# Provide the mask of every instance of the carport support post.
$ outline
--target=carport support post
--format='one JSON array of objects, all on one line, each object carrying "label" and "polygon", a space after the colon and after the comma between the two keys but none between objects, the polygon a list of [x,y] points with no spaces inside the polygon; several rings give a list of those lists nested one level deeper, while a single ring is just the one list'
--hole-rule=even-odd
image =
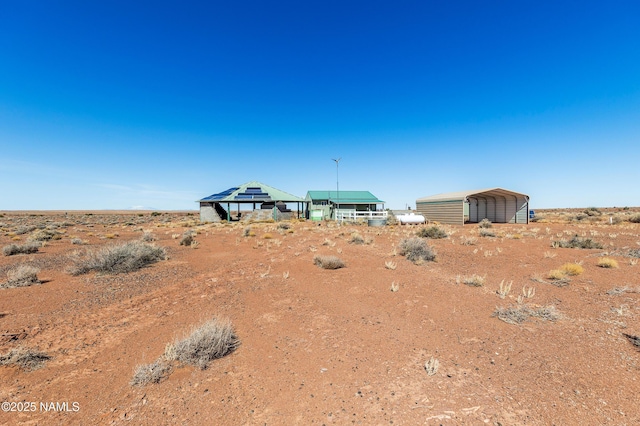
[{"label": "carport support post", "polygon": [[230,219],[230,203],[227,203],[227,220],[228,222],[232,221]]}]

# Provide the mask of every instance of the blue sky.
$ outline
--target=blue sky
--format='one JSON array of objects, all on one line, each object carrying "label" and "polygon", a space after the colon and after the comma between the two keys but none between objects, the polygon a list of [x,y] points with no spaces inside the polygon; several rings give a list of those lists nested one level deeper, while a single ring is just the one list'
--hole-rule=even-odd
[{"label": "blue sky", "polygon": [[344,1],[134,2],[34,1],[4,2],[0,8],[0,209],[123,209],[140,206],[164,209],[197,209],[195,200],[254,179],[303,197],[307,190],[336,188],[336,167],[331,158],[340,157],[340,189],[371,191],[394,209],[416,204],[414,199],[438,193],[499,186],[531,195],[531,207],[640,206],[640,3],[636,1],[589,2],[478,1]]}]

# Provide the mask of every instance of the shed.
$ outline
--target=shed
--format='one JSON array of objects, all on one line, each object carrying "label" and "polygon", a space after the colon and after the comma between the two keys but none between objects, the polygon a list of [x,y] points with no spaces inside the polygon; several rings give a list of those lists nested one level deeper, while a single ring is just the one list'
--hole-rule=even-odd
[{"label": "shed", "polygon": [[[296,203],[298,216],[306,203],[304,199],[275,188],[257,181],[252,181],[243,184],[209,196],[198,201],[200,205],[200,220],[203,222],[218,222],[221,220],[238,220],[242,217],[241,206],[244,206],[246,210],[254,211],[258,210],[278,212],[286,214],[292,212],[286,203]],[[232,214],[231,209],[234,204],[237,207],[236,214]]]},{"label": "shed", "polygon": [[489,189],[473,190],[439,194],[416,199],[416,210],[430,221],[451,224],[463,224],[467,222],[476,223],[485,218],[494,223],[515,223],[528,224],[529,197],[524,194],[500,188],[487,188]]}]

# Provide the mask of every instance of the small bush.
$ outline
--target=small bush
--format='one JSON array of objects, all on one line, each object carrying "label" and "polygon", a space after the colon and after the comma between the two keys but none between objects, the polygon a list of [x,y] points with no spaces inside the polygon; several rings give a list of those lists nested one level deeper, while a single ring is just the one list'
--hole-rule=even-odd
[{"label": "small bush", "polygon": [[154,234],[152,232],[148,231],[144,231],[142,236],[141,237],[141,241],[146,242],[152,242],[156,240],[156,238]]},{"label": "small bush", "polygon": [[20,347],[12,349],[7,353],[3,355],[0,355],[0,365],[4,365],[8,366],[15,365],[25,370],[30,371],[35,370],[42,367],[47,360],[51,359],[51,357],[45,353],[32,349]]},{"label": "small bush", "polygon": [[417,233],[418,237],[434,239],[442,239],[448,237],[448,233],[443,229],[437,226],[430,226],[432,227],[421,228]]},{"label": "small bush", "polygon": [[399,245],[399,254],[406,257],[407,259],[416,264],[426,261],[434,261],[436,257],[434,250],[422,239],[417,237],[403,239]]},{"label": "small bush", "polygon": [[637,214],[630,216],[628,219],[629,222],[634,223],[640,223],[640,214]]},{"label": "small bush", "polygon": [[73,259],[74,264],[69,271],[73,275],[80,275],[92,271],[112,274],[125,273],[137,270],[143,267],[166,258],[166,253],[164,248],[139,241],[131,241],[122,244],[109,246],[103,248],[97,251],[89,251],[82,255],[76,254]]},{"label": "small bush", "polygon": [[461,236],[460,239],[462,240],[460,241],[461,245],[463,245],[467,246],[474,245],[477,243],[477,238],[473,237]]},{"label": "small bush", "polygon": [[255,233],[252,232],[251,226],[246,226],[243,231],[243,235],[244,237],[255,236]]},{"label": "small bush", "polygon": [[353,233],[349,241],[349,243],[353,244],[360,245],[364,244],[365,242],[364,238],[358,233]]},{"label": "small bush", "polygon": [[521,305],[512,306],[505,308],[497,308],[493,315],[494,316],[507,323],[516,325],[524,322],[531,317],[535,317],[549,321],[555,321],[561,317],[553,305],[538,307],[534,307],[524,304],[519,304]]},{"label": "small bush", "polygon": [[181,239],[179,244],[182,245],[187,246],[191,246],[191,245],[194,240],[194,232],[190,230],[184,232]]},{"label": "small bush", "polygon": [[15,234],[20,235],[22,235],[30,232],[36,229],[36,227],[31,225],[29,226],[18,226],[15,231]]},{"label": "small bush", "polygon": [[461,278],[461,282],[465,284],[466,285],[476,287],[481,287],[484,285],[485,281],[486,278],[484,276],[480,276],[476,274],[473,274],[473,275]]},{"label": "small bush", "polygon": [[48,241],[54,239],[60,239],[61,237],[59,232],[53,230],[45,229],[38,229],[31,234],[28,238],[31,241]]},{"label": "small bush", "polygon": [[316,255],[313,260],[314,264],[318,266],[323,269],[330,269],[330,270],[342,268],[346,266],[344,262],[339,258],[335,256],[324,256]]},{"label": "small bush", "polygon": [[487,218],[485,218],[481,220],[478,225],[479,228],[491,228],[493,225],[491,221]]},{"label": "small bush", "polygon": [[604,257],[604,258],[599,259],[597,263],[597,266],[604,268],[618,268],[619,266],[616,260],[611,258]]},{"label": "small bush", "polygon": [[168,377],[172,369],[171,364],[161,358],[150,364],[137,365],[133,378],[129,383],[133,386],[144,386],[150,383],[159,383],[167,377]]},{"label": "small bush", "polygon": [[636,258],[640,258],[640,249],[633,249],[629,251],[628,256],[631,257]]},{"label": "small bush", "polygon": [[73,238],[71,241],[72,244],[77,245],[84,245],[85,243],[82,239],[78,238]]},{"label": "small bush", "polygon": [[235,333],[231,323],[228,319],[220,319],[214,318],[196,329],[187,337],[168,346],[164,355],[167,360],[172,361],[178,361],[185,364],[194,365],[202,369],[206,369],[210,361],[226,356],[235,350],[241,344]]},{"label": "small bush", "polygon": [[11,269],[7,273],[7,282],[0,287],[9,288],[23,287],[30,286],[35,284],[39,284],[42,282],[37,278],[37,274],[39,271],[39,269],[32,266],[23,264]]},{"label": "small bush", "polygon": [[560,269],[561,271],[565,273],[565,275],[574,276],[580,275],[584,272],[584,268],[580,265],[576,263],[567,263],[563,265],[562,265]]},{"label": "small bush", "polygon": [[581,238],[576,235],[569,240],[561,240],[552,242],[552,247],[569,248],[592,249],[602,249],[603,245],[595,241],[590,238]]},{"label": "small bush", "polygon": [[289,230],[291,225],[289,223],[285,222],[279,222],[277,228],[283,230]]},{"label": "small bush", "polygon": [[481,228],[479,231],[479,235],[482,237],[495,237],[496,235],[494,231],[486,228]]},{"label": "small bush", "polygon": [[3,253],[5,256],[9,256],[17,254],[29,254],[38,252],[38,251],[41,246],[40,242],[29,242],[21,245],[15,244],[11,244],[3,247]]}]

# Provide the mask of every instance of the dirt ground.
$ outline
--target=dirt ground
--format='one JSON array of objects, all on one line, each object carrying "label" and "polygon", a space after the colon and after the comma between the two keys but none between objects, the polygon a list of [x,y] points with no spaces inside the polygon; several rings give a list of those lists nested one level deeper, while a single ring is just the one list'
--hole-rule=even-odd
[{"label": "dirt ground", "polygon": [[[51,239],[36,253],[0,256],[0,284],[16,265],[29,264],[39,268],[40,285],[0,289],[0,356],[17,347],[38,349],[52,358],[33,372],[11,365],[0,366],[0,402],[8,402],[0,413],[0,424],[180,424],[235,425],[346,424],[635,425],[640,423],[640,351],[623,333],[640,337],[640,223],[581,220],[553,223],[552,218],[527,225],[495,224],[490,230],[497,236],[480,236],[478,225],[442,226],[449,234],[448,238],[426,240],[437,253],[435,261],[416,265],[399,254],[399,241],[414,235],[422,226],[388,226],[383,228],[315,222],[200,224],[196,213],[106,212],[3,212],[0,216],[0,246],[25,243],[39,231],[50,230]],[[142,386],[130,385],[136,366],[154,362],[170,344],[213,316],[230,318],[242,343],[236,351],[210,363],[207,369],[178,365],[164,382]],[[132,273],[114,275],[91,273],[74,277],[68,271],[72,252],[140,239],[146,229],[156,237],[155,244],[166,248],[169,258]],[[524,307],[558,313],[558,319],[532,316],[520,324],[507,323],[495,315],[498,309]],[[552,243],[576,235],[602,243],[602,249],[552,248]],[[548,275],[566,263],[578,263],[585,271],[564,281],[553,281]],[[328,271],[313,264],[315,255],[338,255],[347,267]],[[195,247],[178,245],[186,230],[197,231]],[[617,269],[597,266],[604,256],[618,261]],[[473,273],[485,279],[482,286],[464,285]],[[502,298],[497,294],[501,282],[512,290]],[[433,359],[440,365],[428,373],[425,364]],[[351,242],[356,232],[365,243]]]}]

